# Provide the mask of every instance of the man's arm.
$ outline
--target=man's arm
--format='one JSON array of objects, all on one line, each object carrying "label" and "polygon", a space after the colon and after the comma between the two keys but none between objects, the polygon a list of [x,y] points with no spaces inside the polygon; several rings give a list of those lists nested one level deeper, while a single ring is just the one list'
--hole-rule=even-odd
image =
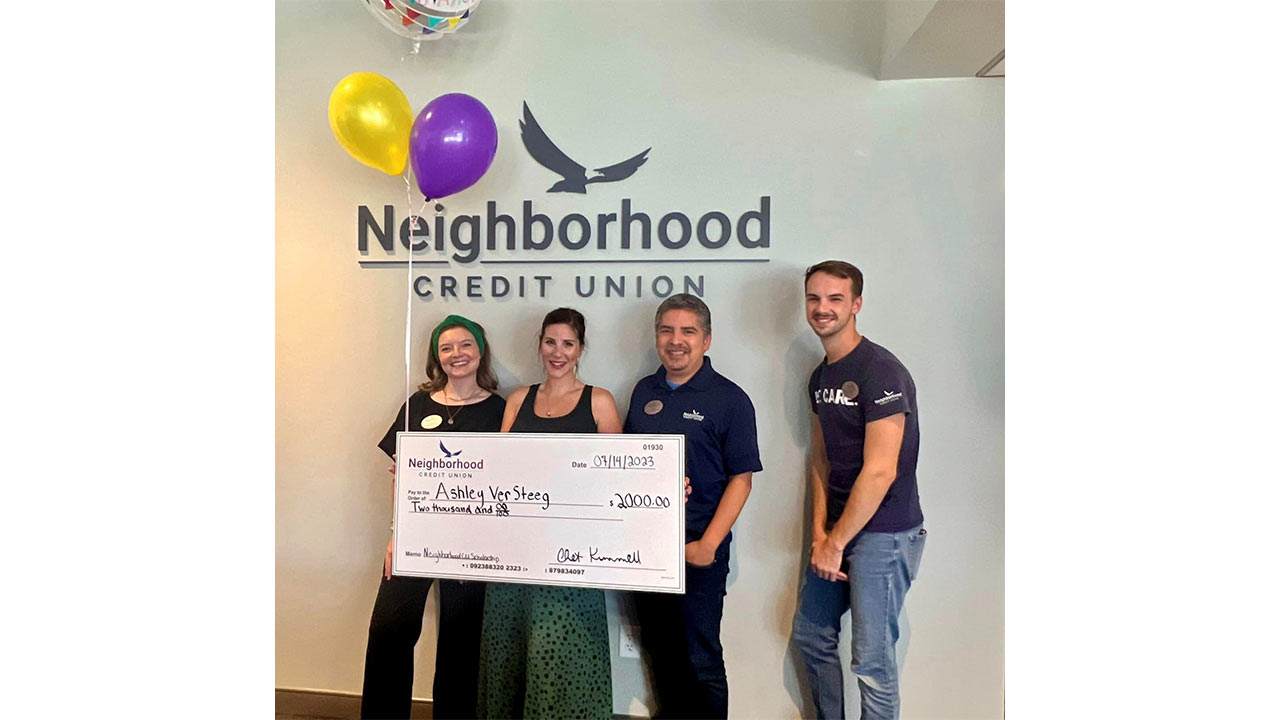
[{"label": "man's arm", "polygon": [[700,539],[686,544],[686,561],[696,566],[708,566],[714,562],[715,552],[736,521],[751,491],[752,479],[752,471],[730,476],[728,483],[711,521]]},{"label": "man's arm", "polygon": [[812,537],[815,542],[825,539],[827,533],[825,524],[827,513],[827,479],[830,469],[825,447],[824,435],[817,415],[813,415],[811,422],[811,442],[808,469],[813,498]]},{"label": "man's arm", "polygon": [[896,478],[898,457],[905,430],[906,413],[898,413],[866,424],[863,467],[855,481],[848,501],[840,517],[821,545],[816,548],[812,562],[818,575],[827,580],[839,580],[843,574],[839,571],[844,549],[876,512],[889,488]]},{"label": "man's arm", "polygon": [[[829,460],[826,453],[824,436],[818,416],[814,414],[811,421],[811,442],[808,467],[809,481],[812,491],[813,504],[811,554],[811,565],[816,570],[816,554],[827,538],[826,522],[827,512],[827,480],[830,471]],[[836,569],[840,579],[847,579]]]}]

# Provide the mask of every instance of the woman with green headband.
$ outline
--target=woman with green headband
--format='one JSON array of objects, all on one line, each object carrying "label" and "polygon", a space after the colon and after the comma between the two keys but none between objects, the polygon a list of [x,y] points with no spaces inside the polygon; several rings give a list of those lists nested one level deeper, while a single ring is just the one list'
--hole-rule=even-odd
[{"label": "woman with green headband", "polygon": [[[427,380],[402,408],[378,446],[394,459],[397,433],[406,430],[406,413],[409,431],[456,432],[498,432],[501,426],[505,402],[496,392],[498,384],[491,367],[491,353],[483,328],[467,318],[451,314],[433,330],[426,368]],[[372,613],[366,653],[361,718],[409,718],[411,707],[414,649],[421,630],[424,609],[432,578],[391,576],[390,569],[394,537],[388,542],[381,583]],[[440,617],[433,688],[433,714],[435,718],[474,718],[485,583],[439,580]]]}]

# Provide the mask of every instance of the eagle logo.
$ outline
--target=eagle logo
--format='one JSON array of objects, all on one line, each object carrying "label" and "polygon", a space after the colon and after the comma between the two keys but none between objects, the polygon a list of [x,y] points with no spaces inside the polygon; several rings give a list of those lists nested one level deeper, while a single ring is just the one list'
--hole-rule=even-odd
[{"label": "eagle logo", "polygon": [[461,454],[462,451],[453,452],[446,448],[441,440],[439,444],[440,450],[444,453],[446,458],[453,457]]},{"label": "eagle logo", "polygon": [[551,141],[533,116],[526,102],[523,106],[523,118],[520,122],[521,138],[528,152],[538,163],[560,175],[562,179],[553,184],[546,192],[568,192],[586,194],[588,184],[602,182],[615,182],[631,177],[646,160],[650,147],[624,161],[612,165],[593,169],[595,174],[588,178],[585,167],[569,157]]}]

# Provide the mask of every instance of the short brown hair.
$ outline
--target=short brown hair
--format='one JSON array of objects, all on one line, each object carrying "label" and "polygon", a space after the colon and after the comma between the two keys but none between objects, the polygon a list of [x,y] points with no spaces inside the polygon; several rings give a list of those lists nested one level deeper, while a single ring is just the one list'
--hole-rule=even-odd
[{"label": "short brown hair", "polygon": [[840,278],[852,280],[852,297],[856,298],[862,296],[863,286],[863,276],[861,271],[855,266],[847,262],[836,260],[827,260],[811,266],[805,271],[805,285],[815,272],[822,272]]}]

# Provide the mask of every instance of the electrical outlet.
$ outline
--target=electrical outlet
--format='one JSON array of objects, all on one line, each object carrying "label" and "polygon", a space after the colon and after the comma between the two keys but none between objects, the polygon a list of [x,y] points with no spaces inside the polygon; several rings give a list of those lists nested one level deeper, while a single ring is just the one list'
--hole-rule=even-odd
[{"label": "electrical outlet", "polygon": [[619,649],[620,657],[625,658],[639,658],[639,635],[640,631],[638,626],[624,623],[619,625]]}]

